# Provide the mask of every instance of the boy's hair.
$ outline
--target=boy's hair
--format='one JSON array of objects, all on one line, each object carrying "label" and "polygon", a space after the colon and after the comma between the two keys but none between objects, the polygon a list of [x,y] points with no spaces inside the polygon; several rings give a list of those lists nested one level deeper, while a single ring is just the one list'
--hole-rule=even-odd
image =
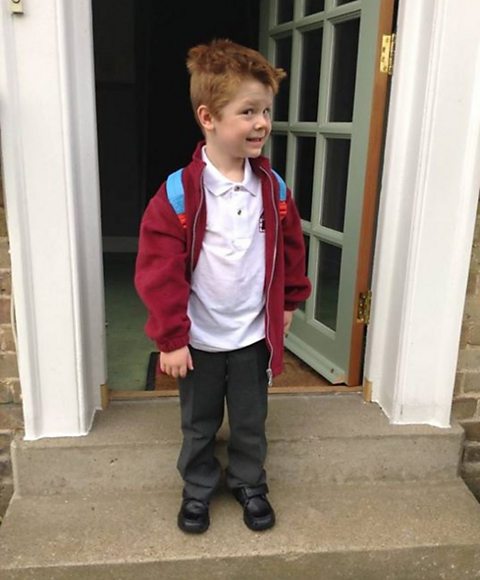
[{"label": "boy's hair", "polygon": [[205,105],[213,116],[219,117],[221,110],[233,97],[240,84],[244,81],[252,78],[271,88],[274,94],[277,94],[280,81],[287,75],[283,69],[272,66],[266,58],[257,51],[238,44],[228,39],[216,39],[207,44],[198,45],[188,50],[187,67],[190,74],[190,96],[195,116],[199,105]]}]

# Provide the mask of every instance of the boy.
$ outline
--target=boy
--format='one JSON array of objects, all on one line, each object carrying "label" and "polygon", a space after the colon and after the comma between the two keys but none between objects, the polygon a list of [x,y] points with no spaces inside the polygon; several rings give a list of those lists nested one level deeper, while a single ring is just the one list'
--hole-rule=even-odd
[{"label": "boy", "polygon": [[271,528],[275,522],[274,510],[267,498],[268,489],[264,467],[267,446],[265,434],[268,384],[282,369],[283,339],[290,326],[294,309],[310,294],[310,284],[305,275],[305,254],[300,220],[290,192],[281,200],[281,182],[260,152],[271,131],[270,114],[273,98],[285,73],[274,67],[258,52],[226,40],[214,40],[210,44],[196,46],[189,51],[187,65],[190,75],[190,95],[195,116],[206,140],[197,146],[192,162],[181,172],[181,185],[172,204],[172,191],[164,183],[150,202],[142,219],[135,279],[136,289],[150,312],[145,331],[159,346],[161,371],[179,379],[183,442],[177,466],[184,480],[183,498],[178,517],[179,529],[191,533],[203,533],[209,526],[209,502],[221,480],[221,467],[214,455],[215,436],[223,421],[225,399],[227,404],[230,432],[226,483],[243,508],[244,521],[251,530],[259,531]]}]

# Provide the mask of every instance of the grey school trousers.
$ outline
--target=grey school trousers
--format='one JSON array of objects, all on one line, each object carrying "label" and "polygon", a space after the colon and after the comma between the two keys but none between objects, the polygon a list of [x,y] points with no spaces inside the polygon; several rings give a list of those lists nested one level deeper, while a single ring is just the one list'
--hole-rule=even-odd
[{"label": "grey school trousers", "polygon": [[223,421],[226,401],[230,431],[228,447],[228,466],[226,472],[226,484],[231,489],[244,486],[257,486],[266,482],[264,466],[267,449],[265,426],[267,414],[268,388],[267,371],[269,354],[264,339],[250,346],[234,351],[215,353],[201,351],[190,347],[194,368],[184,379],[179,379],[183,443],[177,465],[178,469],[184,480],[184,497],[190,497],[208,502],[219,485],[221,478],[221,466],[214,454],[216,434]]}]

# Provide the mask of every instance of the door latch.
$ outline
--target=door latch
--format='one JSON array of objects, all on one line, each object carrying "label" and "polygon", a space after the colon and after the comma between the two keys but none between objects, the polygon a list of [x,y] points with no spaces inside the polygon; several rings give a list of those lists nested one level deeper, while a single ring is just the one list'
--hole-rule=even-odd
[{"label": "door latch", "polygon": [[23,4],[23,0],[10,0],[10,9],[12,14],[23,14],[24,12]]}]

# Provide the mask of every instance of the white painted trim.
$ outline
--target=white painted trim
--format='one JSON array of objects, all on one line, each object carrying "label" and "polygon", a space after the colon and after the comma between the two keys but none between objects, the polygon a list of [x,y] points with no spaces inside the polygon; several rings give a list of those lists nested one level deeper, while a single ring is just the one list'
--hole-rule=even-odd
[{"label": "white painted trim", "polygon": [[397,50],[390,106],[374,267],[372,323],[368,333],[365,377],[373,383],[373,400],[380,404],[393,423],[423,423],[444,427],[450,425],[450,415],[473,234],[480,183],[480,38],[477,25],[480,20],[480,2],[464,3],[459,11],[456,0],[401,0],[399,8]]},{"label": "white painted trim", "polygon": [[16,312],[20,373],[27,440],[48,436],[83,435],[90,429],[95,411],[100,405],[100,384],[105,382],[106,367],[105,358],[103,285],[95,112],[95,100],[90,0],[43,0],[41,4],[32,2],[25,5],[25,15],[11,17],[7,1],[0,4],[0,21],[3,49],[0,57],[2,96],[0,123],[2,130],[2,154]]}]

